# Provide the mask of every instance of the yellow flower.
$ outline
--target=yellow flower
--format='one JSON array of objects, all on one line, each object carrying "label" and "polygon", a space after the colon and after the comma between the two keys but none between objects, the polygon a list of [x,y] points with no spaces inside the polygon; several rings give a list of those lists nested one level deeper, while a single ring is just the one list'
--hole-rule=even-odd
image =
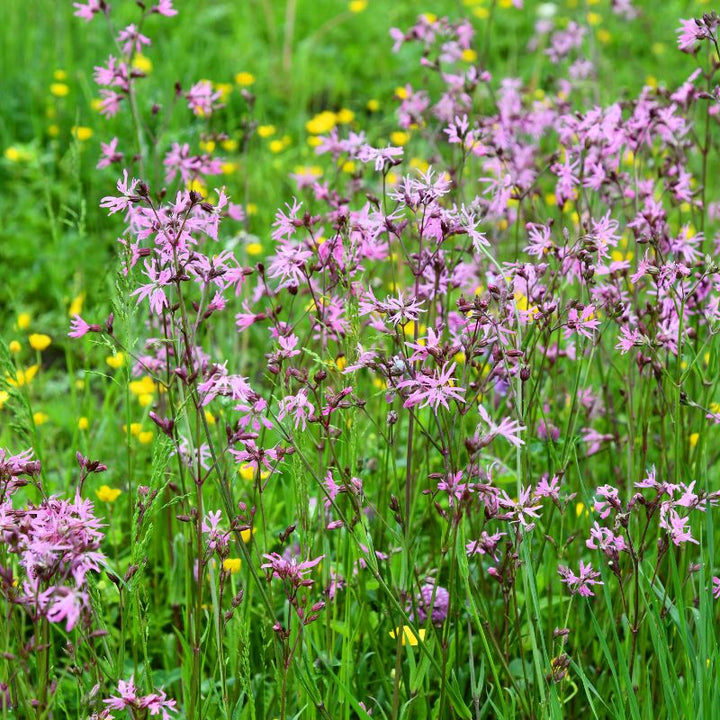
[{"label": "yellow flower", "polygon": [[143,431],[138,434],[138,439],[141,444],[148,444],[152,442],[154,435],[152,429],[147,431]]},{"label": "yellow flower", "polygon": [[0,391],[0,410],[2,409],[9,398],[9,393],[6,391]]},{"label": "yellow flower", "polygon": [[346,108],[342,108],[337,114],[336,117],[338,124],[348,124],[354,121],[355,116],[354,112]]},{"label": "yellow flower", "polygon": [[208,425],[214,425],[216,422],[215,416],[208,410],[204,411],[206,421],[207,421]]},{"label": "yellow flower", "polygon": [[242,541],[246,544],[250,541],[251,537],[257,532],[257,528],[253,527],[251,531],[249,528],[241,531],[241,537]]},{"label": "yellow flower", "polygon": [[31,159],[32,155],[27,149],[14,146],[9,146],[4,153],[5,158],[11,162],[23,162]]},{"label": "yellow flower", "polygon": [[225,101],[233,90],[232,84],[230,83],[220,82],[222,83],[214,83],[214,87],[220,94],[220,100]]},{"label": "yellow flower", "polygon": [[479,19],[488,19],[490,15],[489,9],[484,7],[478,7],[473,9],[473,15]]},{"label": "yellow flower", "polygon": [[106,502],[111,503],[115,501],[119,496],[123,492],[119,489],[115,488],[111,488],[107,485],[102,485],[96,492],[97,498],[102,502]]},{"label": "yellow flower", "polygon": [[593,12],[589,12],[586,17],[587,21],[590,25],[599,25],[602,21],[602,17],[599,13]]},{"label": "yellow flower", "polygon": [[153,66],[152,62],[149,58],[139,53],[133,57],[132,67],[137,70],[138,70],[146,75],[152,72]]},{"label": "yellow flower", "polygon": [[46,413],[38,411],[33,414],[33,420],[35,425],[38,426],[42,425],[48,421],[50,417]]},{"label": "yellow flower", "polygon": [[44,334],[32,333],[28,338],[30,346],[35,350],[39,351],[43,351],[48,348],[52,341],[50,336]]},{"label": "yellow flower", "polygon": [[689,442],[691,447],[695,447],[697,444],[699,440],[699,433],[695,432],[696,433],[691,433],[689,437]]},{"label": "yellow flower", "polygon": [[223,570],[229,573],[234,574],[240,571],[241,566],[242,562],[241,558],[228,558],[223,561]]},{"label": "yellow flower", "polygon": [[66,97],[69,93],[69,88],[67,84],[61,83],[54,83],[50,85],[50,91],[53,96],[58,97]]},{"label": "yellow flower", "polygon": [[141,407],[146,407],[152,404],[154,399],[154,395],[150,393],[146,393],[138,396],[138,401]]},{"label": "yellow flower", "polygon": [[322,144],[322,140],[318,137],[312,136],[307,138],[307,143],[311,148],[315,148]]},{"label": "yellow flower", "polygon": [[[238,471],[242,479],[249,482],[254,480],[256,475],[255,469],[249,464],[246,464],[239,467]],[[269,475],[269,471],[261,471],[260,476],[261,480],[265,480]]]},{"label": "yellow flower", "polygon": [[429,168],[429,164],[427,161],[417,158],[411,158],[410,163],[410,167],[418,169],[422,172],[426,172]]},{"label": "yellow flower", "polygon": [[255,243],[250,243],[246,246],[246,250],[248,254],[253,256],[260,255],[263,251],[263,247],[260,243],[254,242]]},{"label": "yellow flower", "polygon": [[347,364],[347,358],[343,355],[339,355],[335,361],[335,365],[338,371],[342,372],[345,368]]},{"label": "yellow flower", "polygon": [[401,641],[403,646],[408,644],[412,646],[417,646],[419,641],[419,640],[424,641],[426,633],[424,628],[419,629],[417,637],[410,626],[405,625],[397,629],[388,631],[391,638],[396,638],[401,631],[402,633],[402,639]]},{"label": "yellow flower", "polygon": [[90,103],[91,108],[96,111],[100,111],[102,107],[102,99],[98,98],[93,98]]},{"label": "yellow flower", "polygon": [[420,15],[430,24],[434,24],[437,20],[437,14],[427,12]]},{"label": "yellow flower", "polygon": [[36,374],[39,368],[39,364],[34,364],[25,370],[19,369],[16,372],[16,378],[14,379],[8,376],[8,383],[12,386],[17,387],[26,385],[30,383]]},{"label": "yellow flower", "polygon": [[194,191],[200,194],[203,198],[207,198],[207,188],[201,180],[196,178],[186,184],[187,189],[190,191]]},{"label": "yellow flower", "polygon": [[221,164],[221,173],[224,175],[231,175],[235,173],[238,169],[239,165],[235,162],[226,162]]},{"label": "yellow flower", "polygon": [[221,145],[224,150],[228,152],[235,152],[238,148],[238,141],[234,139],[226,139],[221,142]]},{"label": "yellow flower", "polygon": [[400,146],[405,145],[408,141],[410,137],[409,133],[401,131],[396,131],[391,133],[390,138],[393,145]]},{"label": "yellow flower", "polygon": [[371,99],[367,101],[366,107],[369,112],[377,112],[380,108],[380,102],[376,99]]},{"label": "yellow flower", "polygon": [[54,71],[53,75],[54,79],[58,81],[62,81],[66,80],[67,76],[67,74],[64,70],[60,69],[58,69]]},{"label": "yellow flower", "polygon": [[248,203],[245,208],[248,216],[256,215],[258,211],[258,207],[256,203]]},{"label": "yellow flower", "polygon": [[262,138],[266,138],[271,136],[276,133],[276,127],[270,124],[268,125],[258,125],[257,130],[258,135]]},{"label": "yellow flower", "polygon": [[208,140],[206,141],[200,141],[199,146],[202,151],[207,153],[211,153],[215,150],[216,144],[214,140]]},{"label": "yellow flower", "polygon": [[400,86],[395,89],[395,96],[399,99],[406,99],[408,96],[408,92],[406,88],[402,86]]},{"label": "yellow flower", "polygon": [[124,364],[125,358],[124,354],[121,352],[119,352],[114,355],[106,357],[106,361],[107,365],[114,369],[118,369]]},{"label": "yellow flower", "polygon": [[75,380],[75,385],[76,389],[80,390],[84,390],[85,388],[85,383],[84,379],[80,378]]},{"label": "yellow flower", "polygon": [[366,9],[368,4],[368,0],[350,0],[348,7],[351,13],[358,13],[362,12]]},{"label": "yellow flower", "polygon": [[69,316],[72,317],[82,312],[83,304],[85,297],[85,293],[81,291],[72,301],[69,307],[68,312]]},{"label": "yellow flower", "polygon": [[356,166],[354,161],[348,160],[342,164],[341,169],[344,173],[351,174],[355,171]]},{"label": "yellow flower", "polygon": [[[142,430],[142,426],[141,423],[131,423],[130,428],[131,435],[138,436]],[[127,425],[123,425],[123,432],[127,434]]]},{"label": "yellow flower", "polygon": [[89,426],[89,421],[87,417],[79,417],[77,425],[79,430],[87,430]]},{"label": "yellow flower", "polygon": [[269,149],[274,153],[279,153],[283,151],[286,146],[282,139],[274,139],[269,144]]},{"label": "yellow flower", "polygon": [[21,350],[21,346],[20,342],[16,340],[12,340],[9,344],[8,347],[11,353],[19,353]]},{"label": "yellow flower", "polygon": [[246,87],[251,85],[255,83],[255,76],[248,72],[243,71],[236,74],[235,77],[235,82],[242,87]]},{"label": "yellow flower", "polygon": [[600,43],[607,44],[611,41],[612,37],[611,33],[606,29],[602,28],[597,31],[597,37]]},{"label": "yellow flower", "polygon": [[471,49],[467,49],[463,51],[461,56],[463,61],[468,62],[475,62],[477,58],[477,52]]},{"label": "yellow flower", "polygon": [[319,135],[330,131],[337,123],[337,117],[335,113],[331,111],[323,111],[307,121],[305,126],[308,133],[315,135]]},{"label": "yellow flower", "polygon": [[129,383],[129,388],[130,392],[137,396],[140,396],[146,394],[151,394],[155,392],[157,388],[156,384],[150,376],[146,375],[139,380],[134,380]]},{"label": "yellow flower", "polygon": [[28,313],[19,313],[17,320],[17,326],[19,329],[24,330],[28,328],[30,324],[31,320],[31,315]]},{"label": "yellow flower", "polygon": [[255,476],[255,469],[250,465],[246,464],[239,467],[238,471],[242,479],[249,482],[253,480]]}]

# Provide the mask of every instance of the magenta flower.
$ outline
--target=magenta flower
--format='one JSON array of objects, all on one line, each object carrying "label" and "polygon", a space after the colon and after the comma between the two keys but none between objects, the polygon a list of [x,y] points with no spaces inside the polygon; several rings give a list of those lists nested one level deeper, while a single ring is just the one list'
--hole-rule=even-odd
[{"label": "magenta flower", "polygon": [[453,400],[463,404],[465,389],[454,386],[453,375],[456,363],[446,363],[441,370],[436,369],[429,374],[421,371],[413,378],[399,382],[397,388],[409,390],[409,394],[403,405],[406,409],[417,405],[421,408],[431,406],[436,413],[440,405],[450,410],[448,401]]},{"label": "magenta flower", "polygon": [[145,270],[144,274],[149,278],[151,282],[140,287],[131,293],[131,296],[138,296],[138,304],[144,299],[149,299],[150,311],[160,317],[164,308],[168,307],[168,300],[163,288],[170,284],[172,273],[170,269],[165,269],[158,272],[153,264],[145,261]]},{"label": "magenta flower", "polygon": [[508,534],[504,532],[500,532],[490,535],[487,531],[483,531],[480,538],[466,544],[466,553],[469,558],[477,554],[482,555],[487,555],[492,558],[496,562],[498,561],[497,548],[502,538]]},{"label": "magenta flower", "polygon": [[493,421],[485,409],[482,405],[478,405],[478,411],[483,423],[487,426],[487,430],[483,433],[480,432],[482,427],[480,424],[476,430],[476,436],[480,437],[480,440],[483,446],[487,445],[495,438],[499,436],[502,437],[515,447],[519,447],[525,444],[519,436],[526,428],[516,421],[510,418],[505,418],[498,424]]},{"label": "magenta flower", "polygon": [[75,338],[79,338],[90,332],[102,332],[103,328],[99,325],[95,324],[89,324],[84,320],[82,319],[80,315],[75,314],[71,322],[70,332],[68,334],[69,337]]},{"label": "magenta flower", "polygon": [[171,713],[176,713],[176,700],[168,699],[164,691],[157,692],[144,696],[139,696],[134,683],[133,675],[127,683],[121,680],[118,683],[118,696],[113,696],[102,701],[110,708],[116,710],[122,710],[128,708],[132,710],[148,710],[151,716],[162,714],[162,720],[171,720]]},{"label": "magenta flower", "polygon": [[296,429],[301,425],[303,432],[306,428],[307,422],[315,413],[315,407],[308,399],[307,390],[303,387],[295,396],[291,395],[287,396],[280,401],[280,405],[278,413],[278,419],[282,421],[287,415],[292,415],[294,419],[294,425]]},{"label": "magenta flower", "polygon": [[268,562],[262,565],[261,568],[272,570],[271,576],[282,580],[287,580],[293,587],[307,586],[311,586],[314,582],[304,577],[315,566],[320,563],[324,556],[324,554],[312,560],[305,561],[298,563],[294,556],[289,561],[276,553],[262,555]]},{"label": "magenta flower", "polygon": [[585,563],[581,559],[580,564],[580,575],[575,575],[568,567],[561,565],[558,566],[558,573],[563,583],[567,584],[571,594],[578,594],[584,597],[595,596],[591,588],[595,585],[600,585],[605,584],[599,580],[600,573],[593,570],[590,563]]},{"label": "magenta flower", "polygon": [[576,308],[571,308],[568,313],[566,333],[566,337],[572,336],[572,330],[574,330],[579,334],[589,339],[593,339],[593,332],[599,327],[599,321],[595,316],[596,309],[594,305],[589,305],[581,309],[580,314]]}]

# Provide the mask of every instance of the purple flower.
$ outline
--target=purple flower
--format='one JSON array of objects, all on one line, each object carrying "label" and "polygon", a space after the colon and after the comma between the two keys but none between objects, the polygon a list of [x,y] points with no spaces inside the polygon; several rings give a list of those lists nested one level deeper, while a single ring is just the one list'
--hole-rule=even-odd
[{"label": "purple flower", "polygon": [[416,599],[417,613],[417,619],[412,612],[412,604],[408,605],[407,610],[412,621],[421,624],[425,623],[429,615],[433,624],[438,625],[442,624],[446,618],[448,613],[450,596],[448,591],[443,587],[427,581],[422,587]]}]

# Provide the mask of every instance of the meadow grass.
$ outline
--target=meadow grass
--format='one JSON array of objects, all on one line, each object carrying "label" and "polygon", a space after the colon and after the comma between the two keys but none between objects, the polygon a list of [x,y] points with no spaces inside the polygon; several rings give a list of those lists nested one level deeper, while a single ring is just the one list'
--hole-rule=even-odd
[{"label": "meadow grass", "polygon": [[[564,65],[529,47],[541,3],[459,2],[370,2],[355,13],[345,1],[175,2],[177,17],[149,17],[142,30],[152,37],[141,93],[146,126],[127,112],[106,120],[94,108],[93,70],[112,50],[101,16],[88,25],[72,15],[72,3],[36,0],[3,8],[0,87],[2,307],[0,444],[11,456],[31,446],[42,467],[2,464],[0,713],[3,718],[100,718],[132,675],[139,695],[176,699],[170,717],[244,718],[718,717],[720,709],[714,575],[719,350],[712,299],[716,293],[715,119],[697,99],[676,111],[692,125],[688,145],[664,138],[630,153],[614,150],[632,197],[595,188],[558,203],[558,168],[575,150],[573,133],[556,133],[569,114],[621,102],[626,113],[643,91],[660,105],[702,62],[677,51],[678,18],[699,17],[711,8],[698,2],[637,3],[638,19],[618,17],[606,2],[556,3],[556,30],[575,20],[588,28],[582,47],[593,68],[564,107]],[[436,103],[449,82],[420,63],[423,48],[409,40],[393,54],[389,28],[409,29],[424,11],[456,21],[469,16],[476,33],[464,71],[475,63],[494,77],[472,89],[472,113],[490,138],[504,78],[519,78],[518,118],[542,101],[556,114],[537,139],[522,128],[536,174],[499,212],[487,207],[487,156],[447,142],[447,127],[421,109],[422,122],[401,128],[397,113],[407,82]],[[78,492],[94,502],[102,533],[102,568],[87,574],[85,603],[76,622],[53,621],[37,596],[22,589],[26,571],[16,529],[32,526],[35,505]],[[205,239],[196,249],[211,264],[226,250],[250,278],[222,288],[228,305],[212,311],[210,283],[194,286],[195,260],[165,247],[167,304],[153,312],[133,294],[148,281],[116,239],[130,236],[122,214],[161,218],[159,235],[192,219],[205,234],[222,185],[243,210],[243,219],[223,218],[217,242]],[[224,159],[220,175],[168,181],[161,159],[173,141]],[[403,145],[403,162],[366,160],[358,149],[320,156],[307,140],[332,129],[366,131],[366,151]],[[642,215],[640,178],[655,181],[672,245],[628,229]],[[383,221],[390,249],[350,267],[351,223],[369,223],[375,215]],[[228,84],[221,111],[192,116],[184,94],[199,79]],[[607,257],[620,264],[603,281],[598,223],[605,214],[619,223]],[[309,258],[293,267],[308,283],[287,284],[277,253],[290,244]],[[444,172],[451,181],[446,198],[419,203],[395,193],[404,174],[416,179],[415,192],[443,195]],[[98,171],[99,144],[119,137],[126,161]],[[604,553],[585,545],[596,520],[622,546]],[[429,288],[423,272],[442,256],[458,279]],[[553,244],[528,260],[529,223],[547,227]],[[692,200],[674,198],[670,179],[680,166],[693,174]],[[338,197],[303,187],[291,177],[315,169]],[[134,196],[114,189],[123,166],[149,186]],[[112,18],[116,30],[138,17],[136,4],[115,0]],[[101,326],[73,340],[66,335],[75,314]],[[642,330],[629,352],[616,350],[620,328]],[[479,228],[451,229],[474,200]],[[335,113],[328,129],[315,133],[306,124],[325,110]],[[245,301],[258,316],[240,333],[235,317]],[[153,102],[161,106],[162,140],[152,147]],[[123,212],[109,217],[100,200],[125,196]],[[649,247],[654,250],[652,271],[630,280]],[[255,439],[271,461],[248,469]],[[129,703],[114,716],[144,718],[150,710]],[[481,552],[468,549],[486,532],[503,534]],[[487,323],[487,332],[457,330],[463,317]],[[294,338],[298,354],[283,355],[279,339]],[[168,209],[177,189],[186,193],[182,211]],[[449,408],[426,392],[432,377]],[[428,328],[440,332],[436,354],[421,353],[434,342]],[[341,236],[340,259],[323,251]],[[41,575],[62,564],[34,561]],[[301,212],[284,208],[296,196],[305,203]],[[105,463],[106,472],[91,471],[87,458]],[[563,491],[540,490],[555,477]],[[654,282],[672,264],[672,279]]]}]

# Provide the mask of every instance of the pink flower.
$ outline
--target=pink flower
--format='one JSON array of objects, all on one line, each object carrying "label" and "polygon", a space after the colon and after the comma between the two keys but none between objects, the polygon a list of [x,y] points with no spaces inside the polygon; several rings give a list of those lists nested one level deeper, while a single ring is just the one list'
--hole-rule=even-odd
[{"label": "pink flower", "polygon": [[580,575],[575,575],[568,567],[561,565],[558,566],[558,574],[560,575],[562,582],[567,584],[571,594],[578,594],[585,597],[595,596],[591,588],[594,585],[600,585],[605,584],[599,580],[600,573],[593,570],[590,563],[584,563],[581,559],[580,564]]},{"label": "pink flower", "polygon": [[129,57],[133,52],[141,54],[143,46],[152,44],[150,39],[140,33],[137,27],[133,23],[120,31],[118,38],[118,44],[120,44],[122,52]]},{"label": "pink flower", "polygon": [[171,17],[178,14],[178,11],[174,9],[172,4],[174,0],[160,0],[158,4],[151,6],[151,12],[159,14],[167,17]]},{"label": "pink flower", "polygon": [[280,406],[278,414],[278,419],[282,421],[287,415],[293,415],[296,429],[301,425],[303,432],[306,428],[307,420],[315,414],[315,406],[308,400],[306,388],[302,388],[295,396],[291,395],[287,396],[280,401]]},{"label": "pink flower", "polygon": [[305,578],[305,575],[315,566],[320,563],[324,556],[324,554],[314,559],[298,563],[294,556],[289,561],[276,553],[262,555],[268,562],[260,566],[263,569],[272,569],[272,577],[289,581],[294,587],[309,586],[314,582]]},{"label": "pink flower", "polygon": [[593,332],[599,327],[599,321],[595,316],[596,309],[594,305],[587,305],[579,314],[576,308],[572,308],[568,313],[568,318],[566,332],[566,337],[572,336],[572,330],[574,330],[579,334],[589,339],[593,339]]},{"label": "pink flower", "polygon": [[99,325],[92,325],[83,320],[80,315],[75,314],[71,322],[71,327],[68,336],[74,338],[78,338],[82,337],[89,332],[102,332],[102,327]]},{"label": "pink flower", "polygon": [[[102,701],[110,708],[116,710],[122,710],[126,708],[131,708],[131,715],[136,716],[132,709],[141,710],[149,710],[151,716],[162,714],[162,720],[171,720],[170,712],[176,713],[176,700],[168,699],[164,691],[157,692],[144,696],[139,696],[134,683],[134,676],[131,676],[129,682],[118,681],[118,696],[113,696]],[[146,715],[142,712],[141,716]]]},{"label": "pink flower", "polygon": [[[102,11],[101,0],[88,0],[88,2],[84,4],[79,2],[74,2],[73,5],[75,9],[74,16],[78,17],[87,21],[87,22],[91,21],[96,14]],[[109,9],[109,5],[105,7]]]},{"label": "pink flower", "polygon": [[150,309],[152,313],[161,316],[164,308],[168,307],[168,301],[163,288],[169,285],[172,274],[171,269],[165,269],[158,272],[153,264],[145,260],[145,275],[149,278],[151,282],[140,287],[131,293],[131,296],[138,296],[138,304],[144,299],[149,298]]},{"label": "pink flower", "polygon": [[122,162],[124,155],[123,153],[117,151],[118,138],[114,137],[109,143],[105,143],[101,142],[101,148],[102,156],[96,166],[99,169],[107,167],[114,163]]},{"label": "pink flower", "polygon": [[678,36],[678,48],[684,52],[694,52],[696,42],[706,39],[712,39],[718,24],[717,20],[708,15],[706,20],[704,15],[703,20],[697,19],[692,19],[688,20],[680,19],[681,25],[677,30]]},{"label": "pink flower", "polygon": [[220,91],[213,92],[211,82],[204,80],[193,85],[189,91],[185,95],[188,102],[188,107],[192,110],[194,114],[203,117],[211,115],[216,108],[220,107],[215,102],[222,96]]},{"label": "pink flower", "polygon": [[117,183],[117,188],[121,195],[120,197],[108,196],[104,197],[101,201],[100,206],[109,209],[109,216],[119,211],[127,209],[136,201],[135,188],[139,181],[133,178],[128,188],[128,175],[127,170],[123,170],[123,177]]},{"label": "pink flower", "polygon": [[446,363],[441,370],[435,370],[428,374],[419,371],[415,377],[398,383],[398,388],[408,388],[410,392],[403,406],[407,408],[418,405],[421,409],[430,405],[436,413],[440,405],[449,410],[448,400],[454,400],[459,403],[463,403],[465,390],[454,386],[453,374],[455,367],[455,363],[450,364]]},{"label": "pink flower", "polygon": [[[479,438],[483,446],[488,444],[495,438],[499,436],[504,438],[515,447],[519,447],[524,445],[524,441],[518,435],[527,428],[511,418],[505,418],[498,424],[491,419],[488,413],[482,405],[478,405],[478,411],[482,420],[487,426],[487,431]],[[481,425],[476,430],[476,435],[480,436]]]}]

